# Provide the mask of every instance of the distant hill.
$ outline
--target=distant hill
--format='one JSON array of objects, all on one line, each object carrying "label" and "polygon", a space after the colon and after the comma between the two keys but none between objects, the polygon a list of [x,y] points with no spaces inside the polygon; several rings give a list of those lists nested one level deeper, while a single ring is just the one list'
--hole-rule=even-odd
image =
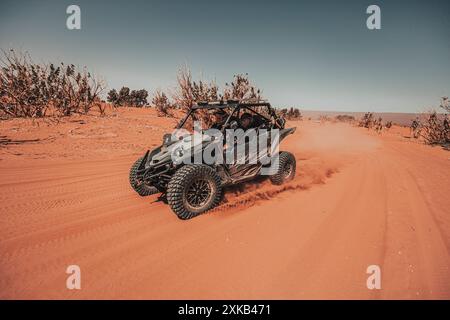
[{"label": "distant hill", "polygon": [[[375,118],[381,117],[385,121],[391,121],[395,124],[404,125],[410,125],[412,120],[419,116],[422,119],[423,115],[419,113],[388,113],[384,112],[378,113],[374,112]],[[347,115],[355,117],[357,119],[361,118],[366,112],[350,112],[328,111],[320,111],[304,110],[300,110],[304,118],[319,119],[319,117],[325,115],[329,117],[333,118],[338,115]]]}]

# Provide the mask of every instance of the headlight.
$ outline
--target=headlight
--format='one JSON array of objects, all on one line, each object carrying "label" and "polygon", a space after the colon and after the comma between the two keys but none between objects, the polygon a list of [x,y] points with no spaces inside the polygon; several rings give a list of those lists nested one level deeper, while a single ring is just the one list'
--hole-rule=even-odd
[{"label": "headlight", "polygon": [[171,134],[165,134],[163,137],[163,145],[165,145],[166,146],[170,144],[171,140]]},{"label": "headlight", "polygon": [[184,154],[184,152],[182,148],[179,148],[175,150],[175,154],[176,156],[181,158]]}]

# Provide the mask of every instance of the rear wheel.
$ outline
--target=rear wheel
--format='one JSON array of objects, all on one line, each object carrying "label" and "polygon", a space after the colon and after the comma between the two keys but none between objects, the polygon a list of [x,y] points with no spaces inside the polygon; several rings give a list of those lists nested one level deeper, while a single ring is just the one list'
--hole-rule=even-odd
[{"label": "rear wheel", "polygon": [[178,170],[171,179],[168,185],[167,194],[167,202],[180,219],[190,219],[215,207],[220,201],[222,191],[220,178],[214,169],[205,165],[186,165]]},{"label": "rear wheel", "polygon": [[279,152],[279,164],[278,169],[276,173],[270,177],[271,182],[276,185],[280,185],[286,182],[291,180],[295,177],[296,169],[296,159],[291,153],[287,152]]},{"label": "rear wheel", "polygon": [[132,188],[141,196],[146,196],[158,193],[159,191],[155,187],[147,185],[143,180],[143,177],[137,174],[137,171],[142,162],[143,158],[142,156],[141,158],[137,159],[135,163],[132,166],[130,170],[129,177],[129,181]]}]

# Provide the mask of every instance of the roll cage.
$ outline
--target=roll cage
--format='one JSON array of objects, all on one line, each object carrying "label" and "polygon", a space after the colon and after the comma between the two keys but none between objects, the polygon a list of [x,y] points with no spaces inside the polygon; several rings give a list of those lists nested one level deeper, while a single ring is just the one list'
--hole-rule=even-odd
[{"label": "roll cage", "polygon": [[[232,109],[222,127],[222,131],[226,129],[229,122],[235,116],[239,117],[240,110],[247,110],[261,117],[266,121],[271,122],[273,121],[274,128],[280,129],[284,129],[285,123],[285,119],[278,117],[275,111],[268,102],[260,102],[262,101],[254,102],[244,101],[230,100],[225,101],[199,102],[191,107],[185,116],[176,127],[178,129],[182,128],[188,119],[198,110],[228,109]],[[259,107],[263,107],[267,108],[268,117],[253,109]]]}]

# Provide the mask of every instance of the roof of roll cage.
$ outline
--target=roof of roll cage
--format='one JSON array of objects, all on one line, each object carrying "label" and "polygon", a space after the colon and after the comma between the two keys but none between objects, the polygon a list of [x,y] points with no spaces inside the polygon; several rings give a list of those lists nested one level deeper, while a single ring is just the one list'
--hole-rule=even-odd
[{"label": "roof of roll cage", "polygon": [[258,101],[254,102],[242,100],[241,101],[235,100],[228,100],[224,101],[204,101],[198,102],[193,107],[192,105],[192,110],[203,109],[221,109],[225,108],[246,107],[258,107],[262,106],[271,107],[270,103],[263,101]]}]

